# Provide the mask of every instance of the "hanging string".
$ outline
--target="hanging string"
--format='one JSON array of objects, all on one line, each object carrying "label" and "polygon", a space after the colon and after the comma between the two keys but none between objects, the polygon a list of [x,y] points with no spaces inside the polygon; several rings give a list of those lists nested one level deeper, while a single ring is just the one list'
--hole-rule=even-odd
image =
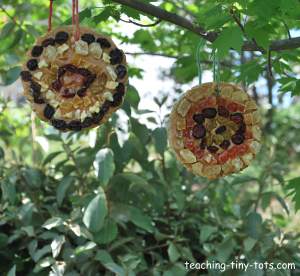
[{"label": "hanging string", "polygon": [[216,49],[213,49],[212,55],[213,61],[213,80],[216,84],[216,92],[217,96],[219,95],[220,91],[219,87],[220,81],[220,67],[219,58],[217,56]]},{"label": "hanging string", "polygon": [[50,32],[52,28],[52,22],[53,6],[53,0],[50,0],[49,5],[49,9],[48,24],[48,32]]},{"label": "hanging string", "polygon": [[74,27],[75,23],[75,0],[72,0],[72,24]]},{"label": "hanging string", "polygon": [[78,1],[80,0],[75,0],[75,26],[76,24],[75,29],[75,40],[79,40],[80,36],[79,20],[79,12]]},{"label": "hanging string", "polygon": [[202,69],[200,56],[200,52],[202,51],[205,44],[205,40],[203,39],[201,39],[197,46],[196,54],[196,58],[198,71],[198,75],[199,85],[203,84],[202,83]]}]

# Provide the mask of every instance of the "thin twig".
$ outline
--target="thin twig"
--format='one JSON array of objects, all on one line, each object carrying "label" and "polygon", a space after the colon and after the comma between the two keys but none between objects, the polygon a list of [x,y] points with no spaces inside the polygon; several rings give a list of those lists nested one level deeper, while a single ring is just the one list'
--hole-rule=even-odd
[{"label": "thin twig", "polygon": [[272,64],[271,50],[269,50],[268,53],[268,64],[267,68],[268,70],[268,74],[271,80],[272,79],[273,79]]},{"label": "thin twig", "polygon": [[129,23],[142,27],[153,27],[157,25],[163,21],[160,19],[154,22],[155,23],[147,24],[142,24],[134,21],[130,19],[127,20],[120,18],[120,21],[127,23]]},{"label": "thin twig", "polygon": [[11,16],[3,6],[0,6],[0,9],[14,22],[18,27],[22,29],[22,27],[13,16]]},{"label": "thin twig", "polygon": [[282,21],[284,26],[287,32],[289,40],[290,39],[292,38],[291,35],[289,28],[287,24],[283,19]]}]

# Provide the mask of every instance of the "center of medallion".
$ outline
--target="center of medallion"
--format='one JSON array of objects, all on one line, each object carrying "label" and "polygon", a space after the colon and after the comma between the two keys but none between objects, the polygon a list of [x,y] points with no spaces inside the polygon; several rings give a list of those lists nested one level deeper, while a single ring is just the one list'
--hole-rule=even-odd
[{"label": "center of medallion", "polygon": [[61,96],[65,98],[73,98],[76,94],[80,97],[84,97],[87,90],[96,78],[96,75],[91,72],[85,68],[81,68],[71,64],[67,64],[58,68],[57,75],[57,79],[52,83],[52,87],[56,92],[60,93]]}]

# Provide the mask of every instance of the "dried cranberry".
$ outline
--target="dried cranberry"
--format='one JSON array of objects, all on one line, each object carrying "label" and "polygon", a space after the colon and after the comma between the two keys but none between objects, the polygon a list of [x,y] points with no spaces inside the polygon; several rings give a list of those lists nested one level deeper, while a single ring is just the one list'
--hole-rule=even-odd
[{"label": "dried cranberry", "polygon": [[67,123],[63,120],[53,119],[51,122],[54,127],[59,130],[65,130],[67,126]]},{"label": "dried cranberry", "polygon": [[77,73],[83,76],[87,77],[91,75],[91,73],[88,69],[84,68],[78,68]]},{"label": "dried cranberry", "polygon": [[243,143],[245,138],[244,139],[244,135],[240,134],[236,134],[232,136],[231,139],[234,144],[239,145]]},{"label": "dried cranberry", "polygon": [[201,124],[203,124],[205,120],[204,116],[202,115],[204,114],[198,113],[193,115],[193,119],[196,123]]},{"label": "dried cranberry", "polygon": [[225,151],[230,145],[230,141],[228,140],[223,140],[221,144],[220,143],[220,147],[224,149]]},{"label": "dried cranberry", "polygon": [[127,74],[127,70],[125,66],[123,65],[118,65],[116,68],[116,72],[118,79],[123,79],[126,75]]},{"label": "dried cranberry", "polygon": [[77,120],[72,120],[74,121],[69,122],[67,126],[68,128],[69,129],[75,131],[80,131],[82,128],[81,122]]},{"label": "dried cranberry", "polygon": [[87,128],[91,126],[92,124],[93,126],[93,119],[91,117],[87,117],[87,119],[86,117],[82,123],[82,127],[84,128]]},{"label": "dried cranberry", "polygon": [[220,149],[216,146],[210,145],[212,146],[208,146],[207,149],[208,151],[212,153],[215,153]]},{"label": "dried cranberry", "polygon": [[201,140],[200,147],[203,151],[205,149],[207,145],[207,141],[206,138],[204,138]]},{"label": "dried cranberry", "polygon": [[62,85],[62,83],[58,80],[56,80],[52,82],[52,88],[57,91],[59,91],[61,89]]},{"label": "dried cranberry", "polygon": [[32,76],[30,72],[28,71],[22,71],[20,74],[22,81],[25,81],[26,82],[31,80]]},{"label": "dried cranberry", "polygon": [[204,108],[202,111],[204,117],[207,118],[214,118],[216,116],[217,112],[215,108]]},{"label": "dried cranberry", "polygon": [[123,53],[120,49],[116,48],[112,50],[109,55],[110,55],[110,61],[112,65],[114,65],[122,62],[123,58]]},{"label": "dried cranberry", "polygon": [[69,38],[69,34],[67,32],[61,31],[57,33],[56,32],[55,39],[56,43],[61,44],[59,45],[66,43]]},{"label": "dried cranberry", "polygon": [[125,92],[125,85],[123,83],[119,83],[117,87],[116,88],[116,92],[124,94]]},{"label": "dried cranberry", "polygon": [[97,41],[101,46],[103,48],[110,48],[111,46],[110,42],[105,38],[98,38]]},{"label": "dried cranberry", "polygon": [[219,116],[226,117],[226,118],[229,117],[230,113],[224,106],[219,106],[218,108],[218,112]]},{"label": "dried cranberry", "polygon": [[42,54],[43,50],[43,47],[38,45],[37,45],[33,47],[31,53],[32,56],[34,57],[38,57]]},{"label": "dried cranberry", "polygon": [[197,139],[203,138],[206,134],[206,130],[204,126],[202,125],[197,125],[193,127],[192,132],[193,137]]},{"label": "dried cranberry", "polygon": [[36,59],[30,59],[27,63],[27,68],[31,71],[33,71],[37,69],[38,67],[38,63]]},{"label": "dried cranberry", "polygon": [[226,126],[221,126],[219,127],[215,130],[216,135],[217,134],[220,134],[226,131]]},{"label": "dried cranberry", "polygon": [[231,120],[236,123],[239,124],[243,122],[243,115],[240,113],[234,113],[230,115],[230,120]]},{"label": "dried cranberry", "polygon": [[116,107],[120,105],[122,103],[123,95],[122,93],[118,93],[118,92],[114,94],[113,97],[113,101],[111,102],[111,106]]},{"label": "dried cranberry", "polygon": [[87,87],[83,87],[81,88],[77,91],[77,95],[80,97],[84,97],[86,94]]},{"label": "dried cranberry", "polygon": [[55,112],[55,110],[51,105],[47,104],[44,110],[44,114],[45,118],[49,119],[50,120],[53,116]]},{"label": "dried cranberry", "polygon": [[82,40],[88,43],[89,44],[90,44],[95,41],[95,36],[92,34],[86,33],[81,36],[81,40]]},{"label": "dried cranberry", "polygon": [[55,45],[55,40],[52,38],[48,38],[46,39],[42,42],[42,46],[45,47],[47,47],[51,45],[51,46]]}]

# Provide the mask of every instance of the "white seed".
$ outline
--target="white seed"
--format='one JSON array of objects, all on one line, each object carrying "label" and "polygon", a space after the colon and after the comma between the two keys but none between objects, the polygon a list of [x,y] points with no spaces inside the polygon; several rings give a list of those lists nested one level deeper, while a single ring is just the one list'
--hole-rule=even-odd
[{"label": "white seed", "polygon": [[107,82],[105,87],[108,89],[115,89],[118,85],[118,83],[113,81],[109,81]]},{"label": "white seed", "polygon": [[39,68],[48,67],[48,63],[43,59],[41,59],[38,64],[38,66]]},{"label": "white seed", "polygon": [[43,53],[43,57],[44,56],[46,60],[51,61],[53,61],[56,57],[57,51],[55,47],[50,45],[51,46],[46,47]]},{"label": "white seed", "polygon": [[85,121],[84,120],[87,116],[86,110],[85,112],[84,110],[81,114],[80,119],[81,121]]},{"label": "white seed", "polygon": [[33,75],[36,79],[40,80],[43,75],[44,74],[40,71],[33,74]]},{"label": "white seed", "polygon": [[100,45],[98,43],[94,42],[90,44],[89,47],[89,53],[94,57],[97,59],[100,59],[102,55],[102,49]]},{"label": "white seed", "polygon": [[106,53],[104,51],[103,56],[103,61],[106,63],[110,64],[110,56]]},{"label": "white seed", "polygon": [[108,73],[114,82],[117,78],[117,75],[114,69],[111,65],[108,65],[106,68]]},{"label": "white seed", "polygon": [[84,55],[88,55],[89,48],[87,43],[85,41],[79,40],[75,42],[75,51],[77,54]]},{"label": "white seed", "polygon": [[54,118],[58,119],[61,118],[62,114],[61,115],[61,110],[59,109],[57,109],[54,115]]},{"label": "white seed", "polygon": [[46,99],[50,100],[55,98],[55,94],[50,90],[48,90],[46,94]]},{"label": "white seed", "polygon": [[196,162],[196,158],[195,156],[190,150],[186,149],[182,149],[181,151],[180,149],[180,154],[182,158],[183,158],[185,163],[192,163]]},{"label": "white seed", "polygon": [[104,91],[103,98],[110,101],[113,101],[113,96],[111,92],[107,91],[105,93]]}]

